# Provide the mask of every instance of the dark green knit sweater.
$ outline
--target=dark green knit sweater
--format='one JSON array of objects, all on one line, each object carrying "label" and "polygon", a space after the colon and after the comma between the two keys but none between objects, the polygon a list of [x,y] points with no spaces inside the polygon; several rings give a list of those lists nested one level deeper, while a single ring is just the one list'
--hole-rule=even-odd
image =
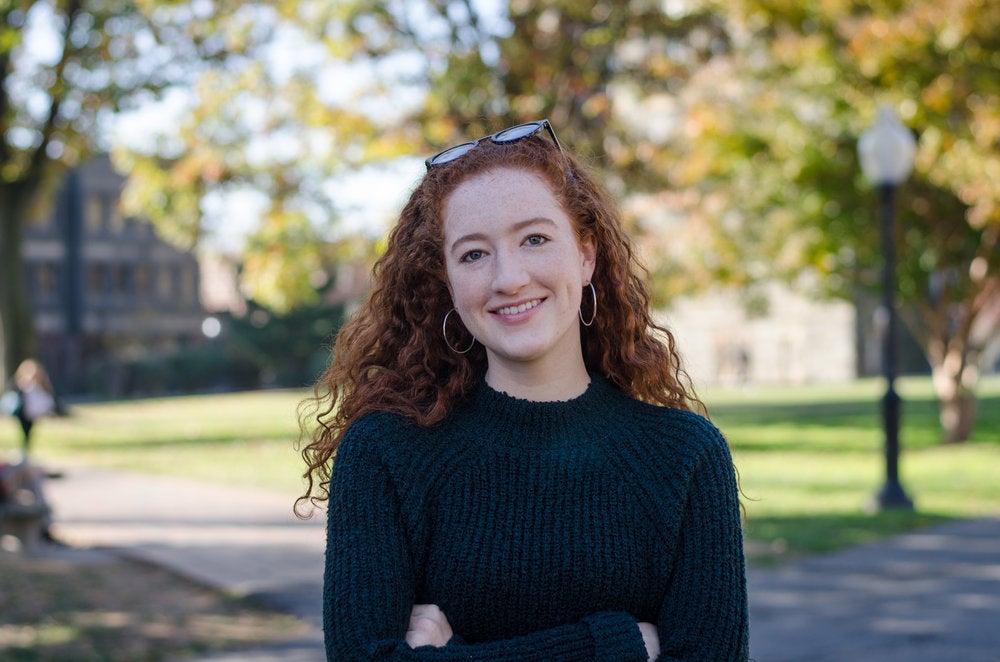
[{"label": "dark green knit sweater", "polygon": [[[727,444],[712,423],[695,414],[636,402],[598,376],[583,395],[571,401],[538,403],[513,398],[482,385],[441,424],[424,429],[397,415],[372,414],[351,425],[339,448],[331,477],[324,596],[324,626],[329,660],[647,660],[637,621],[657,623],[663,660],[746,660],[748,647],[748,613],[737,487]],[[403,641],[412,605],[438,604],[456,634],[446,647],[412,649]]]}]

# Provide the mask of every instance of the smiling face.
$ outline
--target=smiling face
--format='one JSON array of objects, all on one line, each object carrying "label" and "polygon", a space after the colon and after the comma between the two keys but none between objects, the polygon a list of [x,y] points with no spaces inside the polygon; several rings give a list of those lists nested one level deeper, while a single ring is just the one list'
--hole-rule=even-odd
[{"label": "smiling face", "polygon": [[556,400],[580,394],[588,381],[582,354],[578,314],[583,288],[591,281],[596,253],[592,239],[579,240],[575,227],[542,177],[526,170],[503,168],[476,175],[459,185],[446,200],[443,211],[445,262],[453,304],[466,327],[485,348],[488,359],[487,383],[514,396],[527,392]]}]

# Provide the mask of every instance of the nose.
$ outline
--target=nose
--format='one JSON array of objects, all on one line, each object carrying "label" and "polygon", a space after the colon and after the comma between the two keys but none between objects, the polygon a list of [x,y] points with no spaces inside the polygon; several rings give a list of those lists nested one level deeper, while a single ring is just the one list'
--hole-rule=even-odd
[{"label": "nose", "polygon": [[494,262],[493,279],[492,284],[494,291],[506,294],[511,294],[515,293],[529,282],[530,278],[523,262],[515,251],[499,251],[496,255]]}]

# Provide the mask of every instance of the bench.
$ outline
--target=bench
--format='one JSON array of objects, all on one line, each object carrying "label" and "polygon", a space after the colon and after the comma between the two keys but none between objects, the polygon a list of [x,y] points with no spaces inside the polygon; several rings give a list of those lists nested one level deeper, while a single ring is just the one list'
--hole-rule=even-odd
[{"label": "bench", "polygon": [[0,502],[0,547],[12,551],[34,551],[41,543],[46,521],[51,512],[48,506],[36,502],[29,491],[27,495],[16,494],[14,499]]},{"label": "bench", "polygon": [[48,525],[51,519],[51,510],[43,494],[42,488],[43,470],[24,459],[17,463],[0,463],[0,547],[6,550],[32,552],[41,544]]}]

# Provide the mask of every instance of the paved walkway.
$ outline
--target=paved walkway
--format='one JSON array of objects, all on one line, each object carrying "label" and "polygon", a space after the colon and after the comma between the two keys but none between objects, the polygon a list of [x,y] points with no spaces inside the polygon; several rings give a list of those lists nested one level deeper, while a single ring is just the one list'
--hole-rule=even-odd
[{"label": "paved walkway", "polygon": [[324,544],[323,513],[307,521],[297,519],[291,510],[296,494],[284,495],[157,476],[131,474],[98,469],[64,470],[62,478],[48,481],[45,489],[54,511],[56,537],[75,547],[109,548],[124,555],[161,565],[201,583],[238,596],[252,596],[296,616],[311,626],[309,634],[298,645],[283,645],[231,655],[216,655],[203,660],[242,662],[312,662],[324,659],[321,629],[321,588]]},{"label": "paved walkway", "polygon": [[1000,518],[953,522],[922,532],[902,535],[885,541],[807,560],[775,570],[750,569],[749,580],[751,615],[751,655],[759,662],[1000,662]]},{"label": "paved walkway", "polygon": [[[749,576],[751,612],[751,657],[758,662],[817,662],[850,660],[854,662],[1000,662],[1000,518],[959,522],[771,570],[751,569]],[[82,468],[49,483],[48,492],[56,513],[58,535],[75,546],[106,547],[165,566],[190,577],[238,595],[255,595],[311,624],[311,634],[295,645],[203,658],[215,662],[320,662],[323,658],[320,629],[323,528],[322,516],[306,522],[295,519],[290,510],[294,495],[271,494],[153,476],[144,476]]]}]

